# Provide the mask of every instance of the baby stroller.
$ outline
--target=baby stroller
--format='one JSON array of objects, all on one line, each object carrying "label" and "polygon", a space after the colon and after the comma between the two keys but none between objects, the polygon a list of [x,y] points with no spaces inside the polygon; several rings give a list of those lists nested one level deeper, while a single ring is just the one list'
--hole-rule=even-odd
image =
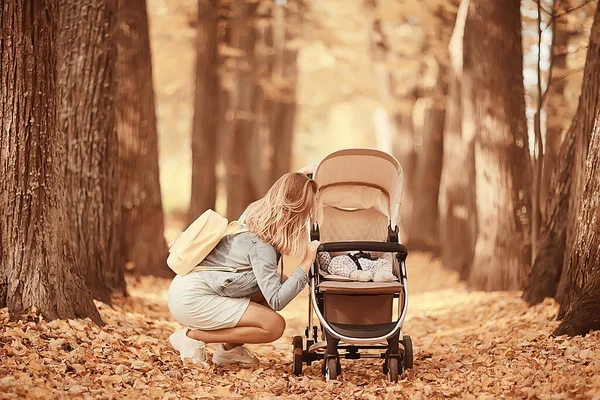
[{"label": "baby stroller", "polygon": [[[309,298],[308,325],[303,336],[295,336],[293,340],[293,374],[301,375],[303,363],[309,365],[314,361],[323,359],[322,374],[328,379],[336,379],[341,372],[340,356],[348,359],[371,358],[383,358],[383,372],[391,382],[397,382],[399,375],[413,365],[413,350],[410,336],[402,335],[402,325],[406,315],[408,301],[406,267],[407,248],[400,242],[397,224],[402,191],[403,168],[395,158],[386,153],[371,149],[345,149],[330,154],[321,161],[312,175],[319,185],[319,194],[314,218],[310,222],[310,235],[312,240],[321,240],[318,252],[328,252],[333,255],[355,251],[372,252],[388,258],[393,264],[393,272],[399,281],[387,282],[362,282],[336,279],[332,276],[324,274],[317,262],[313,264],[309,278]],[[397,319],[393,317],[394,299],[398,299]],[[317,317],[320,327],[313,325],[313,311]]]}]

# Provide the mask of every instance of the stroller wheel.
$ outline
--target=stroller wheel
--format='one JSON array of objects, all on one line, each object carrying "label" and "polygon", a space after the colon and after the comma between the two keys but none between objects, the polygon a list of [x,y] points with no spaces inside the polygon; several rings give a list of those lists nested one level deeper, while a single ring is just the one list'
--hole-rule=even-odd
[{"label": "stroller wheel", "polygon": [[337,358],[331,357],[326,359],[325,370],[325,375],[326,381],[333,380],[337,379],[340,373],[340,366],[339,361]]},{"label": "stroller wheel", "polygon": [[402,340],[402,344],[404,348],[404,363],[403,363],[406,369],[410,369],[413,368],[413,350],[411,337],[407,335],[404,335]]},{"label": "stroller wheel", "polygon": [[302,375],[303,352],[303,340],[301,336],[294,336],[293,341],[293,375]]},{"label": "stroller wheel", "polygon": [[398,358],[394,357],[390,357],[388,360],[387,365],[387,376],[389,381],[394,383],[398,381],[400,370],[399,362]]}]

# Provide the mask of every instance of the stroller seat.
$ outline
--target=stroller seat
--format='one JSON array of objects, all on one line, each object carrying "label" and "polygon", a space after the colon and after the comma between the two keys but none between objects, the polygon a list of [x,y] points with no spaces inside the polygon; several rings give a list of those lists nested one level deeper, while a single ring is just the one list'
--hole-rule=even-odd
[{"label": "stroller seat", "polygon": [[318,286],[321,293],[342,294],[348,295],[357,294],[363,295],[370,294],[393,294],[398,293],[403,289],[403,285],[399,281],[391,282],[369,282],[347,281],[324,280]]}]

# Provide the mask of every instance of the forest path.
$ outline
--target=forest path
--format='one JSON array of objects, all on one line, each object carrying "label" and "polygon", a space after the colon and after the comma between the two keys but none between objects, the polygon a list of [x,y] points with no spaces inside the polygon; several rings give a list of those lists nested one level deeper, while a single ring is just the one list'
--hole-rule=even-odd
[{"label": "forest path", "polygon": [[85,320],[35,323],[36,317],[30,316],[29,321],[9,322],[6,309],[0,309],[0,398],[268,398],[354,399],[399,398],[423,399],[446,398],[484,399],[509,398],[559,399],[564,398],[600,399],[600,331],[581,339],[551,338],[550,334],[557,325],[554,319],[558,307],[551,300],[530,309],[521,301],[518,292],[483,293],[466,291],[456,280],[455,275],[443,270],[438,262],[423,254],[410,254],[408,262],[410,306],[403,330],[412,336],[415,350],[415,367],[403,375],[397,384],[388,383],[381,371],[381,360],[342,360],[342,375],[339,381],[325,382],[320,373],[320,362],[304,368],[304,376],[296,377],[291,374],[291,337],[305,331],[307,307],[306,291],[283,311],[288,323],[285,336],[271,345],[249,347],[261,358],[261,367],[253,371],[235,367],[223,368],[212,366],[208,372],[193,365],[183,366],[167,342],[168,335],[180,327],[169,315],[166,302],[169,281],[149,278],[128,282],[131,297],[115,300],[115,309],[97,302],[106,325],[102,330]]}]

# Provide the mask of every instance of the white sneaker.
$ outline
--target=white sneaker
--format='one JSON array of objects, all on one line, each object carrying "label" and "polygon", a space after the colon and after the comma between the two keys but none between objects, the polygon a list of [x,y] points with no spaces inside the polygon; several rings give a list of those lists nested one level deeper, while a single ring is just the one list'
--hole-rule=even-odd
[{"label": "white sneaker", "polygon": [[188,328],[179,330],[170,335],[169,340],[173,348],[179,351],[182,362],[187,358],[191,358],[193,362],[200,363],[204,366],[209,367],[207,360],[205,343],[201,341],[193,339],[187,336]]},{"label": "white sneaker", "polygon": [[214,352],[212,360],[214,364],[220,365],[237,364],[248,367],[255,366],[259,366],[259,360],[243,346],[238,346],[232,349],[228,350],[224,348],[223,344],[219,344],[215,352]]}]

